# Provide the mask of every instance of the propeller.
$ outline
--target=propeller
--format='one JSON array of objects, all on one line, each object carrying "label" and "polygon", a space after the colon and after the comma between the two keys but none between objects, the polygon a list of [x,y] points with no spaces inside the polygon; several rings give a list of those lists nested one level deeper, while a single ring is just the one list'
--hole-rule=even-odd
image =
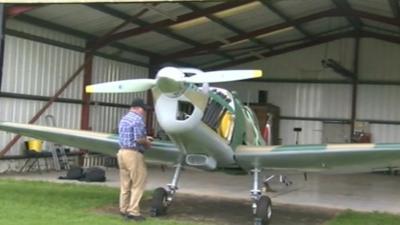
[{"label": "propeller", "polygon": [[185,77],[185,81],[189,83],[212,83],[225,82],[241,80],[256,78],[261,77],[262,75],[262,71],[260,70],[223,70],[219,71],[214,71],[199,73],[193,76],[189,77]]},{"label": "propeller", "polygon": [[134,79],[130,80],[124,80],[112,82],[108,82],[91,85],[87,85],[85,89],[87,93],[121,93],[138,92],[145,91],[151,88],[155,85],[156,81],[157,80],[151,79]]},{"label": "propeller", "polygon": [[[149,90],[156,85],[165,87],[161,89],[167,90],[169,85],[173,89],[180,87],[182,83],[212,83],[234,81],[262,77],[262,70],[228,70],[204,72],[198,69],[186,68],[165,67],[158,72],[156,79],[136,79],[119,81],[102,83],[86,86],[86,93],[118,93],[137,92]],[[185,76],[185,73],[190,74],[195,74],[192,76]]]}]

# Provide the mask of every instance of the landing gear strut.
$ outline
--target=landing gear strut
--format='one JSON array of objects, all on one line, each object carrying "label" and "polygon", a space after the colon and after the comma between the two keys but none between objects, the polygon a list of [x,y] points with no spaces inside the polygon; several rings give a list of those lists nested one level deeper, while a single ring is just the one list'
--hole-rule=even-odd
[{"label": "landing gear strut", "polygon": [[253,201],[252,206],[254,217],[254,225],[266,225],[270,224],[270,222],[272,215],[272,205],[271,200],[268,196],[262,195],[262,193],[260,189],[259,188],[259,175],[261,171],[258,169],[254,169],[253,171],[252,169],[253,175],[253,188],[250,192],[252,201]]},{"label": "landing gear strut", "polygon": [[165,215],[168,207],[172,202],[173,198],[175,194],[178,189],[178,183],[182,166],[181,164],[177,164],[175,170],[173,178],[171,183],[167,185],[167,189],[166,189],[162,187],[157,188],[153,193],[151,205],[150,214],[153,217],[164,215]]}]

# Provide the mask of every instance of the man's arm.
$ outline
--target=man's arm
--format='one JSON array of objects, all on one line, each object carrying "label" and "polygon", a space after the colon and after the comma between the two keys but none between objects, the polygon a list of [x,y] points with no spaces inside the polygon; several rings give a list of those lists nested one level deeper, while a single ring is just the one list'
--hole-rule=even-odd
[{"label": "man's arm", "polygon": [[149,136],[148,136],[144,138],[141,138],[135,141],[139,144],[142,144],[145,148],[149,148],[151,147],[151,143],[153,140],[153,138]]}]

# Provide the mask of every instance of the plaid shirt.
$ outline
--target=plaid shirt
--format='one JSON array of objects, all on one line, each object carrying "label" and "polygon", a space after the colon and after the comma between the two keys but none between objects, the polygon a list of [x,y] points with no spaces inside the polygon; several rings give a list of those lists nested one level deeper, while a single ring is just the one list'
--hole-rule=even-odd
[{"label": "plaid shirt", "polygon": [[133,149],[137,150],[142,153],[143,153],[145,149],[143,145],[136,142],[139,139],[146,138],[146,131],[145,124],[143,118],[143,117],[136,113],[132,112],[128,112],[121,120],[119,124],[119,144],[122,150],[123,149]]}]

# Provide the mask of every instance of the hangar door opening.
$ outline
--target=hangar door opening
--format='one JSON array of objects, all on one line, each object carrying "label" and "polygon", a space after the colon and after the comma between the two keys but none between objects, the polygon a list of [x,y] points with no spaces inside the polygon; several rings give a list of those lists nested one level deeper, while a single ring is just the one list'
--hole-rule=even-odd
[{"label": "hangar door opening", "polygon": [[350,136],[351,128],[350,124],[337,123],[333,122],[323,122],[322,141],[322,143],[326,144],[331,143],[350,143]]}]

